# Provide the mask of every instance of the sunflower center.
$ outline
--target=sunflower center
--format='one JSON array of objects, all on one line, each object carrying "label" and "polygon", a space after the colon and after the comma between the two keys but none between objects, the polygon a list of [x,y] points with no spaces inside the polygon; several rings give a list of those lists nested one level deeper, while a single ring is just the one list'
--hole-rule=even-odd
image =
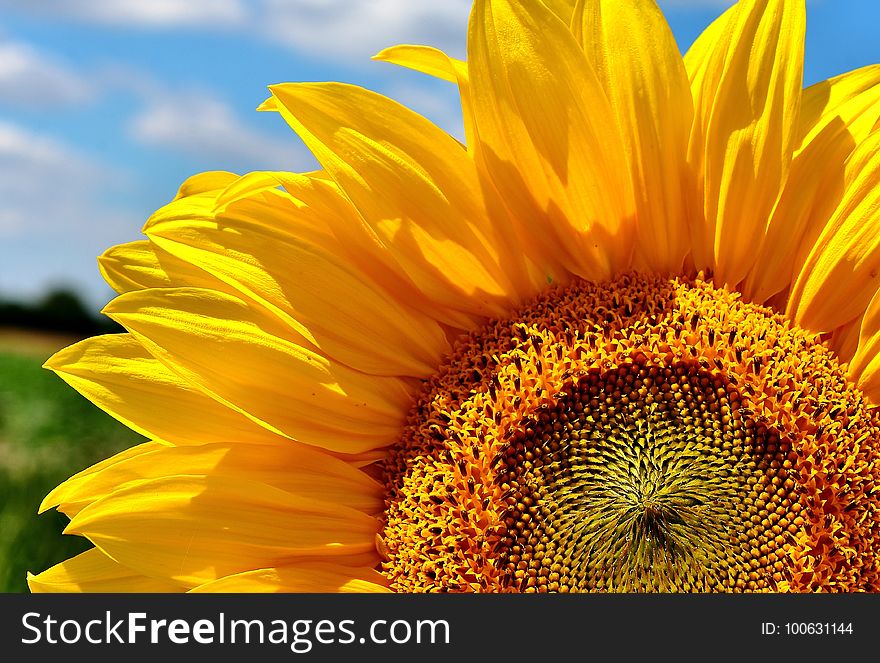
[{"label": "sunflower center", "polygon": [[514,434],[498,458],[497,480],[510,487],[499,559],[512,585],[527,592],[533,588],[555,591],[692,589],[700,592],[746,585],[758,576],[740,578],[734,569],[751,569],[749,550],[758,550],[757,565],[772,576],[783,540],[777,542],[774,534],[790,527],[790,505],[797,501],[783,469],[789,447],[765,427],[756,427],[742,415],[735,386],[693,362],[680,362],[664,369],[629,363],[610,371],[592,370],[572,384],[572,389]]},{"label": "sunflower center", "polygon": [[825,347],[780,317],[702,282],[627,276],[605,285],[581,282],[551,291],[509,320],[497,321],[465,338],[425,389],[385,467],[386,501],[383,571],[399,591],[724,591],[802,589],[837,576],[841,589],[872,586],[878,573],[858,561],[856,551],[871,549],[880,529],[880,510],[875,490],[880,464],[875,446],[864,444],[880,432],[873,414]]}]

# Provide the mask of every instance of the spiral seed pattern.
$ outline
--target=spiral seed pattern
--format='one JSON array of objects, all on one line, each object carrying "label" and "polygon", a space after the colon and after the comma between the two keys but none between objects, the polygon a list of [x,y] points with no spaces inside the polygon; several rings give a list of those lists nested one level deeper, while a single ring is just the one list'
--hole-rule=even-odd
[{"label": "spiral seed pattern", "polygon": [[627,275],[608,283],[577,282],[551,290],[508,319],[495,321],[460,340],[439,373],[426,383],[400,440],[385,461],[386,509],[378,548],[385,558],[381,568],[397,591],[837,591],[880,590],[880,421],[821,340],[766,308],[742,302],[737,295],[703,281]]}]

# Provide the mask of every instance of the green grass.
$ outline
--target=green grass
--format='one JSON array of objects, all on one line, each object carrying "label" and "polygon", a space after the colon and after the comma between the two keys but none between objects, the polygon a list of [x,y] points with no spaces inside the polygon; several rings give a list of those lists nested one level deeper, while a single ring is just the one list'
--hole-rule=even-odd
[{"label": "green grass", "polygon": [[0,350],[0,592],[26,592],[26,571],[39,572],[90,547],[85,538],[60,535],[68,519],[54,510],[37,516],[37,508],[43,497],[56,485],[76,472],[118,451],[144,440],[91,404],[51,372],[41,368],[43,357]]}]

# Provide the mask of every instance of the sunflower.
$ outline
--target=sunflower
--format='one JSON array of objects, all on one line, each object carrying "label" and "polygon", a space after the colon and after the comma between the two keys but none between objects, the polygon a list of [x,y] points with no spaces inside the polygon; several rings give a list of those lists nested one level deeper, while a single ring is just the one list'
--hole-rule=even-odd
[{"label": "sunflower", "polygon": [[175,199],[148,219],[144,239],[110,249],[100,259],[102,274],[119,295],[103,311],[128,331],[86,340],[56,353],[46,365],[101,408],[150,440],[75,475],[47,495],[40,509],[57,508],[72,519],[64,532],[88,537],[95,548],[28,579],[32,591],[880,591],[880,289],[880,66],[868,67],[802,89],[805,0],[742,0],[710,25],[683,58],[654,0],[476,0],[469,22],[467,63],[425,46],[396,46],[375,57],[457,83],[466,127],[464,145],[406,107],[362,88],[334,83],[276,84],[261,110],[278,112],[319,159],[320,172],[203,173],[186,180]]}]

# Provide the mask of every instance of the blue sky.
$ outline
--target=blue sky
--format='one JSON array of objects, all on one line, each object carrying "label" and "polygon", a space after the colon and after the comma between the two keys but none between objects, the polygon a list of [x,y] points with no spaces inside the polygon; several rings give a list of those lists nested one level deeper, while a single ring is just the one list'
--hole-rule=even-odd
[{"label": "blue sky", "polygon": [[[139,229],[149,214],[172,197],[183,178],[203,170],[307,170],[315,162],[277,114],[253,111],[266,95],[266,84],[299,80],[339,80],[366,86],[402,101],[458,136],[461,132],[456,96],[451,86],[368,58],[383,47],[397,43],[428,43],[463,58],[469,0],[31,0],[0,0],[0,297],[36,297],[52,286],[63,285],[80,291],[97,308],[112,295],[98,275],[95,259],[109,245],[140,238]],[[806,84],[880,61],[880,3],[875,0],[808,0]],[[660,0],[682,50],[730,3],[722,0]]]}]

